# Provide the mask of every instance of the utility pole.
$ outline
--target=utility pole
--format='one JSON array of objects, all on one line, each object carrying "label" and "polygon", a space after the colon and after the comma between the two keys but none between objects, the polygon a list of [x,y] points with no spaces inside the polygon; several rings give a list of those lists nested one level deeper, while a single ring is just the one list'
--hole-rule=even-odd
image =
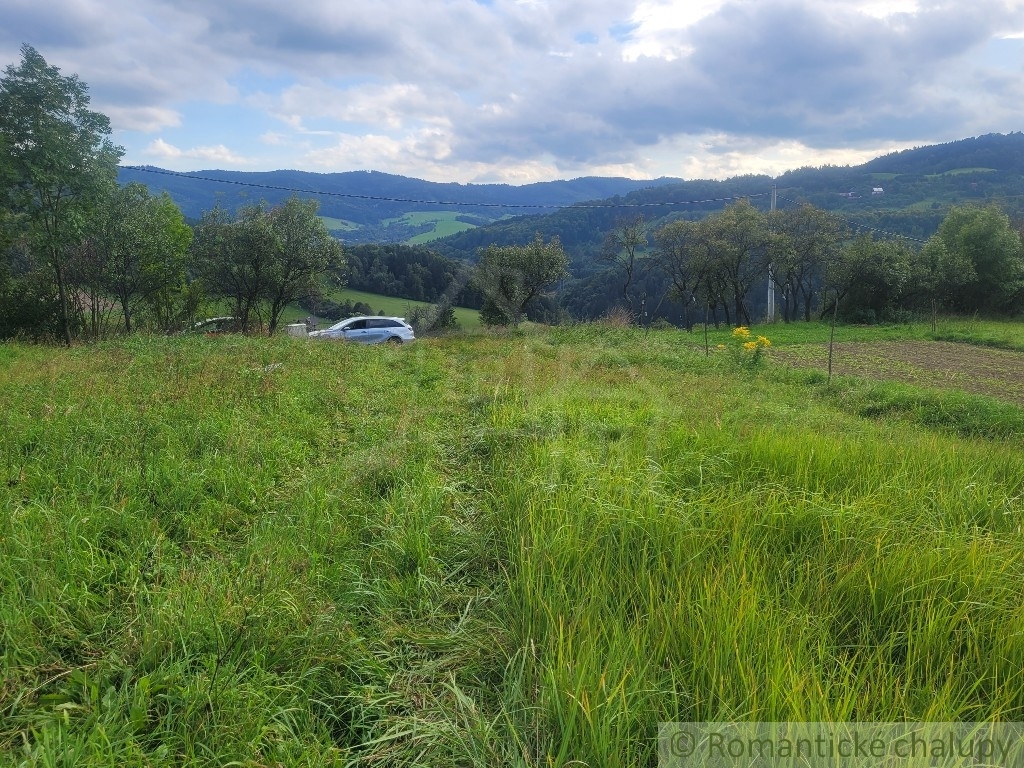
[{"label": "utility pole", "polygon": [[[775,321],[776,304],[775,299],[775,291],[773,269],[769,261],[768,270],[767,314],[766,321],[770,324]],[[773,184],[771,189],[770,222],[770,228],[773,221],[777,203],[777,185]]]}]

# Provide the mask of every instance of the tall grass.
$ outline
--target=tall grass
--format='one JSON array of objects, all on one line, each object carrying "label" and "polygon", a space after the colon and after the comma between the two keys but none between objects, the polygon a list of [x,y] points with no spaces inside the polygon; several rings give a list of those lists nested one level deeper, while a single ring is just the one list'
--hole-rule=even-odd
[{"label": "tall grass", "polygon": [[515,432],[524,448],[510,458],[506,448],[495,452],[496,516],[506,524],[512,608],[508,619],[530,664],[535,722],[523,721],[535,764],[637,765],[653,763],[653,724],[660,720],[958,720],[1019,718],[1024,700],[1020,639],[1022,474],[1018,444],[961,441],[903,425],[888,428],[814,406],[795,413],[795,392],[740,385],[713,375],[696,380],[626,365],[613,369],[590,368],[587,385],[538,392],[533,382],[552,378],[534,373],[496,414],[496,434]]},{"label": "tall grass", "polygon": [[[277,339],[136,338],[72,351],[0,345],[0,762],[35,765],[653,765],[658,720],[1009,720],[1024,716],[1021,518],[1024,514],[1020,432],[910,419],[884,423],[850,399],[797,377],[759,375],[685,344],[685,336],[595,326],[446,339],[387,349]],[[1021,414],[1005,411],[970,411],[982,425]]]}]

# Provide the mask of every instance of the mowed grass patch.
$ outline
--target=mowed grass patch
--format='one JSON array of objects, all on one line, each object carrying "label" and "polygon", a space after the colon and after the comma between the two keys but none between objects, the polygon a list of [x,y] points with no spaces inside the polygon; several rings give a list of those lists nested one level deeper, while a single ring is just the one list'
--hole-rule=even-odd
[{"label": "mowed grass patch", "polygon": [[1024,351],[1024,321],[1005,321],[948,318],[940,321],[931,337],[937,340],[971,344],[1020,351]]},{"label": "mowed grass patch", "polygon": [[414,211],[407,213],[401,217],[384,221],[383,224],[398,223],[410,226],[420,226],[424,224],[430,224],[434,227],[429,231],[414,236],[406,240],[407,244],[414,245],[423,244],[447,236],[475,228],[476,225],[457,219],[464,214],[457,211]]},{"label": "mowed grass patch", "polygon": [[955,176],[969,174],[995,173],[996,169],[981,167],[969,167],[953,169],[937,174],[926,174],[924,178],[935,179],[945,176]]},{"label": "mowed grass patch", "polygon": [[333,217],[319,216],[327,228],[332,231],[351,231],[359,229],[361,226],[350,221]]},{"label": "mowed grass patch", "polygon": [[[1024,406],[1024,352],[948,342],[908,339],[901,341],[858,342],[840,342],[834,345],[832,367],[835,376],[855,377],[872,386],[876,393],[897,391],[896,381],[909,384],[908,395],[895,397],[906,402],[928,400],[965,411],[973,411],[985,420],[984,412],[998,407],[997,401],[987,406],[984,397]],[[780,365],[811,371],[817,380],[827,380],[829,357],[827,345],[817,344],[775,346],[773,359]],[[1002,429],[1005,435],[1020,427],[1013,419],[1004,419]],[[958,398],[964,401],[962,405],[955,405]],[[925,388],[932,391],[925,396]]]},{"label": "mowed grass patch", "polygon": [[0,755],[13,762],[68,765],[187,764],[642,766],[655,764],[657,723],[663,720],[1015,720],[1024,716],[1020,436],[962,436],[922,423],[860,415],[808,379],[739,367],[729,355],[706,356],[680,333],[580,326],[429,340],[391,350],[262,338],[133,339],[69,351],[17,345],[0,346],[0,663]]}]

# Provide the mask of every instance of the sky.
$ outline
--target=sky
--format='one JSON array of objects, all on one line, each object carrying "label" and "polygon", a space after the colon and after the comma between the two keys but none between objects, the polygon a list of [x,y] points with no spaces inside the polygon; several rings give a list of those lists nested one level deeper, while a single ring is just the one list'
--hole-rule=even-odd
[{"label": "sky", "polygon": [[723,178],[750,173],[777,174],[803,166],[857,164],[893,150],[1024,129],[1024,0],[436,0],[0,0],[0,66],[18,63],[22,44],[30,44],[65,74],[76,74],[88,85],[93,108],[110,116],[114,141],[125,148],[123,162],[180,170],[375,170],[441,182],[519,184],[584,176]]}]

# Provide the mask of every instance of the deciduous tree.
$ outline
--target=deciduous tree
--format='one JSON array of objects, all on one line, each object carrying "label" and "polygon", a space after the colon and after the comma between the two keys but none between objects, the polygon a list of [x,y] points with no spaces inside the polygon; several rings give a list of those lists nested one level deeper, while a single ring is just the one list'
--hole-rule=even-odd
[{"label": "deciduous tree", "polygon": [[278,326],[281,313],[288,304],[319,292],[323,276],[329,272],[335,275],[341,275],[343,254],[341,244],[331,236],[324,223],[317,215],[318,201],[292,197],[284,205],[269,211],[270,226],[277,237],[272,241],[275,248],[268,277],[266,294],[269,310],[268,333],[273,334]]},{"label": "deciduous tree", "polygon": [[32,46],[24,45],[21,64],[7,66],[0,82],[0,149],[10,182],[3,191],[7,208],[24,214],[28,219],[32,247],[50,269],[58,293],[60,326],[65,342],[70,345],[73,337],[70,290],[66,277],[66,265],[70,249],[80,241],[86,220],[96,208],[100,199],[112,190],[116,182],[117,164],[123,151],[109,141],[110,125],[107,117],[89,109],[88,88],[76,75],[64,76],[57,67],[50,66]]},{"label": "deciduous tree", "polygon": [[264,204],[243,208],[235,218],[219,207],[206,213],[197,228],[193,253],[197,270],[212,297],[230,300],[243,331],[249,331],[262,317],[262,308],[266,309],[270,334],[276,330],[282,310],[291,302],[318,292],[322,278],[329,271],[340,275],[342,249],[316,214],[317,202],[293,198],[282,206],[268,210]]},{"label": "deciduous tree", "polygon": [[771,239],[765,215],[744,200],[727,207],[721,214],[708,219],[711,256],[715,267],[726,287],[735,310],[735,322],[739,325],[750,324],[750,318],[745,299],[755,282],[766,278],[770,252]]},{"label": "deciduous tree", "polygon": [[545,243],[542,235],[537,234],[533,242],[524,246],[490,246],[483,251],[476,269],[475,281],[487,297],[480,316],[486,324],[510,324],[516,327],[521,322],[529,303],[540,295],[543,290],[567,275],[568,259],[557,236]]},{"label": "deciduous tree", "polygon": [[772,280],[785,298],[784,318],[787,322],[795,320],[801,308],[805,320],[810,320],[817,293],[826,266],[837,258],[842,243],[848,236],[848,227],[840,217],[807,204],[798,207],[775,212],[770,221],[773,237],[772,257]]},{"label": "deciduous tree", "polygon": [[622,289],[623,306],[631,309],[632,303],[629,297],[629,290],[639,265],[638,260],[648,244],[648,230],[643,214],[631,218],[619,220],[616,225],[606,236],[601,253],[601,261],[617,266],[621,270],[623,282]]},{"label": "deciduous tree", "polygon": [[978,207],[953,207],[940,226],[936,236],[942,245],[937,263],[941,291],[950,309],[967,312],[984,311],[1006,311],[1016,309],[1015,302],[1024,287],[1024,259],[1022,255],[1020,235],[1012,228],[1008,217],[996,206]]},{"label": "deciduous tree", "polygon": [[158,293],[179,290],[184,282],[187,254],[193,235],[179,208],[167,194],[153,198],[144,185],[130,184],[113,192],[97,212],[97,246],[103,255],[102,284],[106,292],[117,300],[123,318],[125,332],[132,333],[135,313],[152,302]]}]

